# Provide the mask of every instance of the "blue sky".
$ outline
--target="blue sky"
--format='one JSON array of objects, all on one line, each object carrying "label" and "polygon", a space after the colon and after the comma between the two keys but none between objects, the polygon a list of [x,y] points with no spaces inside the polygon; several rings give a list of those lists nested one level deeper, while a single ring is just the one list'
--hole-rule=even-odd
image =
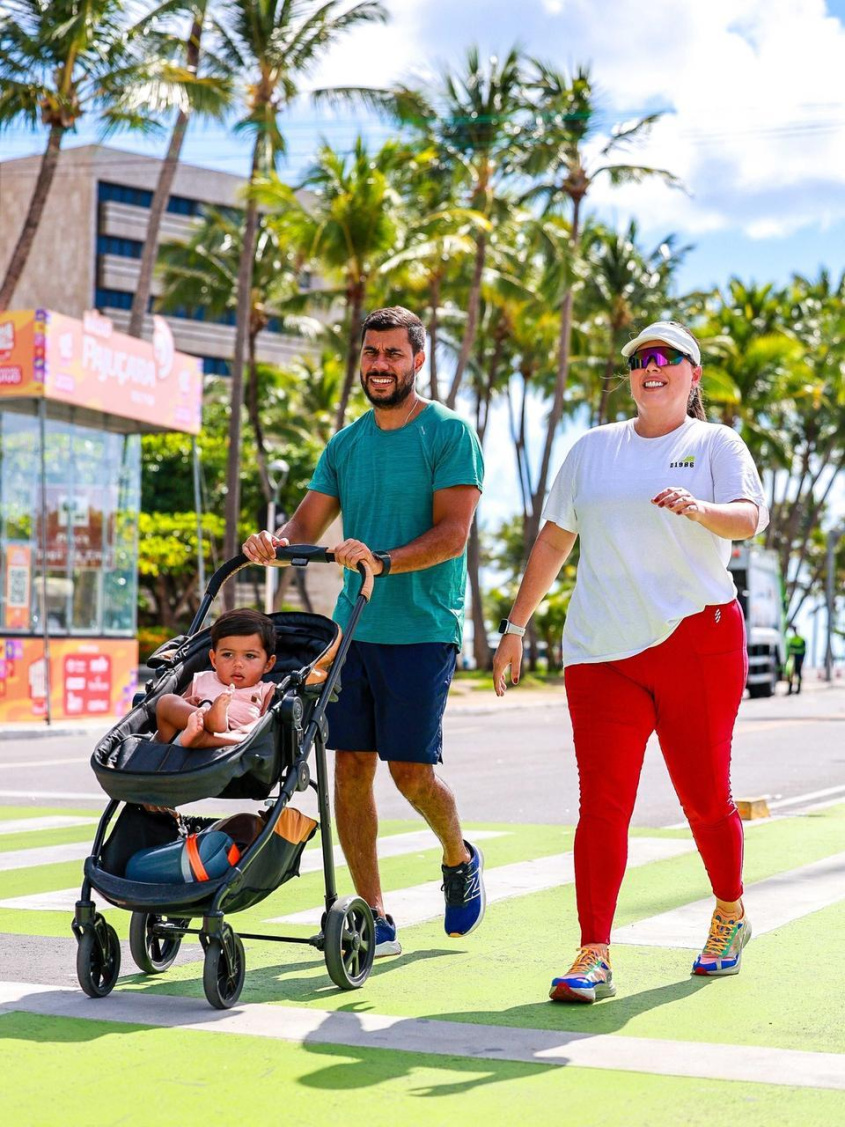
[{"label": "blue sky", "polygon": [[[591,193],[592,207],[607,220],[622,225],[635,213],[646,241],[657,241],[670,231],[694,247],[678,278],[681,289],[713,286],[736,274],[744,279],[785,281],[794,270],[815,275],[822,264],[838,275],[845,260],[845,0],[651,0],[647,6],[635,0],[385,0],[394,16],[389,27],[357,31],[333,51],[314,84],[384,84],[457,62],[470,42],[486,53],[502,52],[515,43],[565,69],[589,63],[598,94],[602,121],[609,125],[659,107],[667,112],[648,141],[632,155],[640,162],[669,168],[684,179],[689,196],[655,183],[616,191],[597,181]],[[284,123],[291,153],[285,174],[295,180],[322,135],[347,146],[359,127],[374,144],[388,135],[388,126],[364,116],[341,119],[302,104]],[[186,161],[242,174],[247,169],[247,147],[223,126],[193,127],[185,151]],[[44,136],[16,130],[0,135],[0,153],[7,157],[40,151]],[[123,148],[160,154],[163,142],[123,136],[113,142]],[[85,126],[69,145],[97,140],[95,129]]]}]

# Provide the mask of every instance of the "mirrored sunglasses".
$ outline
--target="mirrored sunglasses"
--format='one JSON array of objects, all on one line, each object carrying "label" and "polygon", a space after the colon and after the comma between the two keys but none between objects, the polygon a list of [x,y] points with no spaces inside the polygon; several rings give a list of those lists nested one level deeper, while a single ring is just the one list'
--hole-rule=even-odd
[{"label": "mirrored sunglasses", "polygon": [[688,355],[679,350],[665,347],[647,347],[637,351],[627,359],[630,371],[646,368],[653,361],[658,368],[675,365],[686,359],[691,360]]}]

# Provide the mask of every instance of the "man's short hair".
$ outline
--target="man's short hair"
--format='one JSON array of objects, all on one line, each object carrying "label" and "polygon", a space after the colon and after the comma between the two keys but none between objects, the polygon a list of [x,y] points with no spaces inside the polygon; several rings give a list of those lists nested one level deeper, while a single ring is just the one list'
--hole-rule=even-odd
[{"label": "man's short hair", "polygon": [[369,314],[363,324],[361,337],[362,343],[368,330],[377,331],[387,331],[397,328],[404,328],[407,332],[414,356],[425,348],[425,329],[419,317],[404,307],[395,306],[375,310]]},{"label": "man's short hair", "polygon": [[255,634],[259,636],[263,647],[269,658],[276,654],[276,634],[274,624],[265,614],[249,609],[236,609],[222,614],[211,627],[212,648],[217,649],[221,640],[227,637],[241,637]]}]

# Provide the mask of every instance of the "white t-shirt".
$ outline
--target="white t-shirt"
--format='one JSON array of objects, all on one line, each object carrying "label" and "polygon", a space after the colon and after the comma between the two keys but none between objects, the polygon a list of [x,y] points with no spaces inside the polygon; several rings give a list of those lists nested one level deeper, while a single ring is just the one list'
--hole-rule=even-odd
[{"label": "white t-shirt", "polygon": [[731,428],[687,417],[682,425],[667,435],[649,439],[637,435],[632,420],[596,427],[581,438],[569,452],[549,493],[543,518],[580,536],[580,554],[576,583],[565,623],[563,648],[564,664],[618,660],[634,655],[665,640],[683,619],[709,606],[730,602],[737,593],[727,568],[732,544],[697,524],[651,503],[651,498],[668,487],[683,486],[696,498],[717,503],[748,500],[759,506],[758,532],[766,527],[769,516],[759,476],[744,441]]}]

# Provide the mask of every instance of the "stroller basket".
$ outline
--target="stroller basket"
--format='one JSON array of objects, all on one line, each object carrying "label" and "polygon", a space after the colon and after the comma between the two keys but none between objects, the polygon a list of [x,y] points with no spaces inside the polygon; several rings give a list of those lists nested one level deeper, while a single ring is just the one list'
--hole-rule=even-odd
[{"label": "stroller basket", "polygon": [[212,797],[262,799],[268,796],[286,768],[291,765],[297,750],[295,734],[279,712],[285,690],[294,686],[302,702],[301,727],[307,724],[324,677],[323,669],[332,662],[340,641],[340,628],[324,616],[295,612],[272,614],[277,639],[275,668],[264,677],[278,685],[274,702],[245,739],[236,745],[198,749],[154,740],[156,702],[163,693],[182,693],[195,673],[209,668],[210,630],[202,631],[164,660],[145,700],[105,735],[94,750],[90,764],[102,788],[111,798],[132,802],[174,806]]},{"label": "stroller basket", "polygon": [[[192,917],[203,915],[210,907],[217,892],[228,878],[182,884],[147,883],[125,879],[125,870],[130,857],[138,850],[177,841],[180,835],[176,820],[170,815],[128,805],[123,808],[104,847],[99,864],[90,856],[85,863],[85,875],[108,901],[122,909]],[[237,888],[227,897],[227,911],[239,911],[258,903],[288,880],[298,875],[303,849],[318,827],[311,819],[302,819],[304,831],[290,835],[300,840],[290,840],[278,832],[274,832],[256,855],[248,845],[239,862],[243,877]],[[186,823],[191,832],[199,832],[215,823],[213,818],[190,817]]]}]

